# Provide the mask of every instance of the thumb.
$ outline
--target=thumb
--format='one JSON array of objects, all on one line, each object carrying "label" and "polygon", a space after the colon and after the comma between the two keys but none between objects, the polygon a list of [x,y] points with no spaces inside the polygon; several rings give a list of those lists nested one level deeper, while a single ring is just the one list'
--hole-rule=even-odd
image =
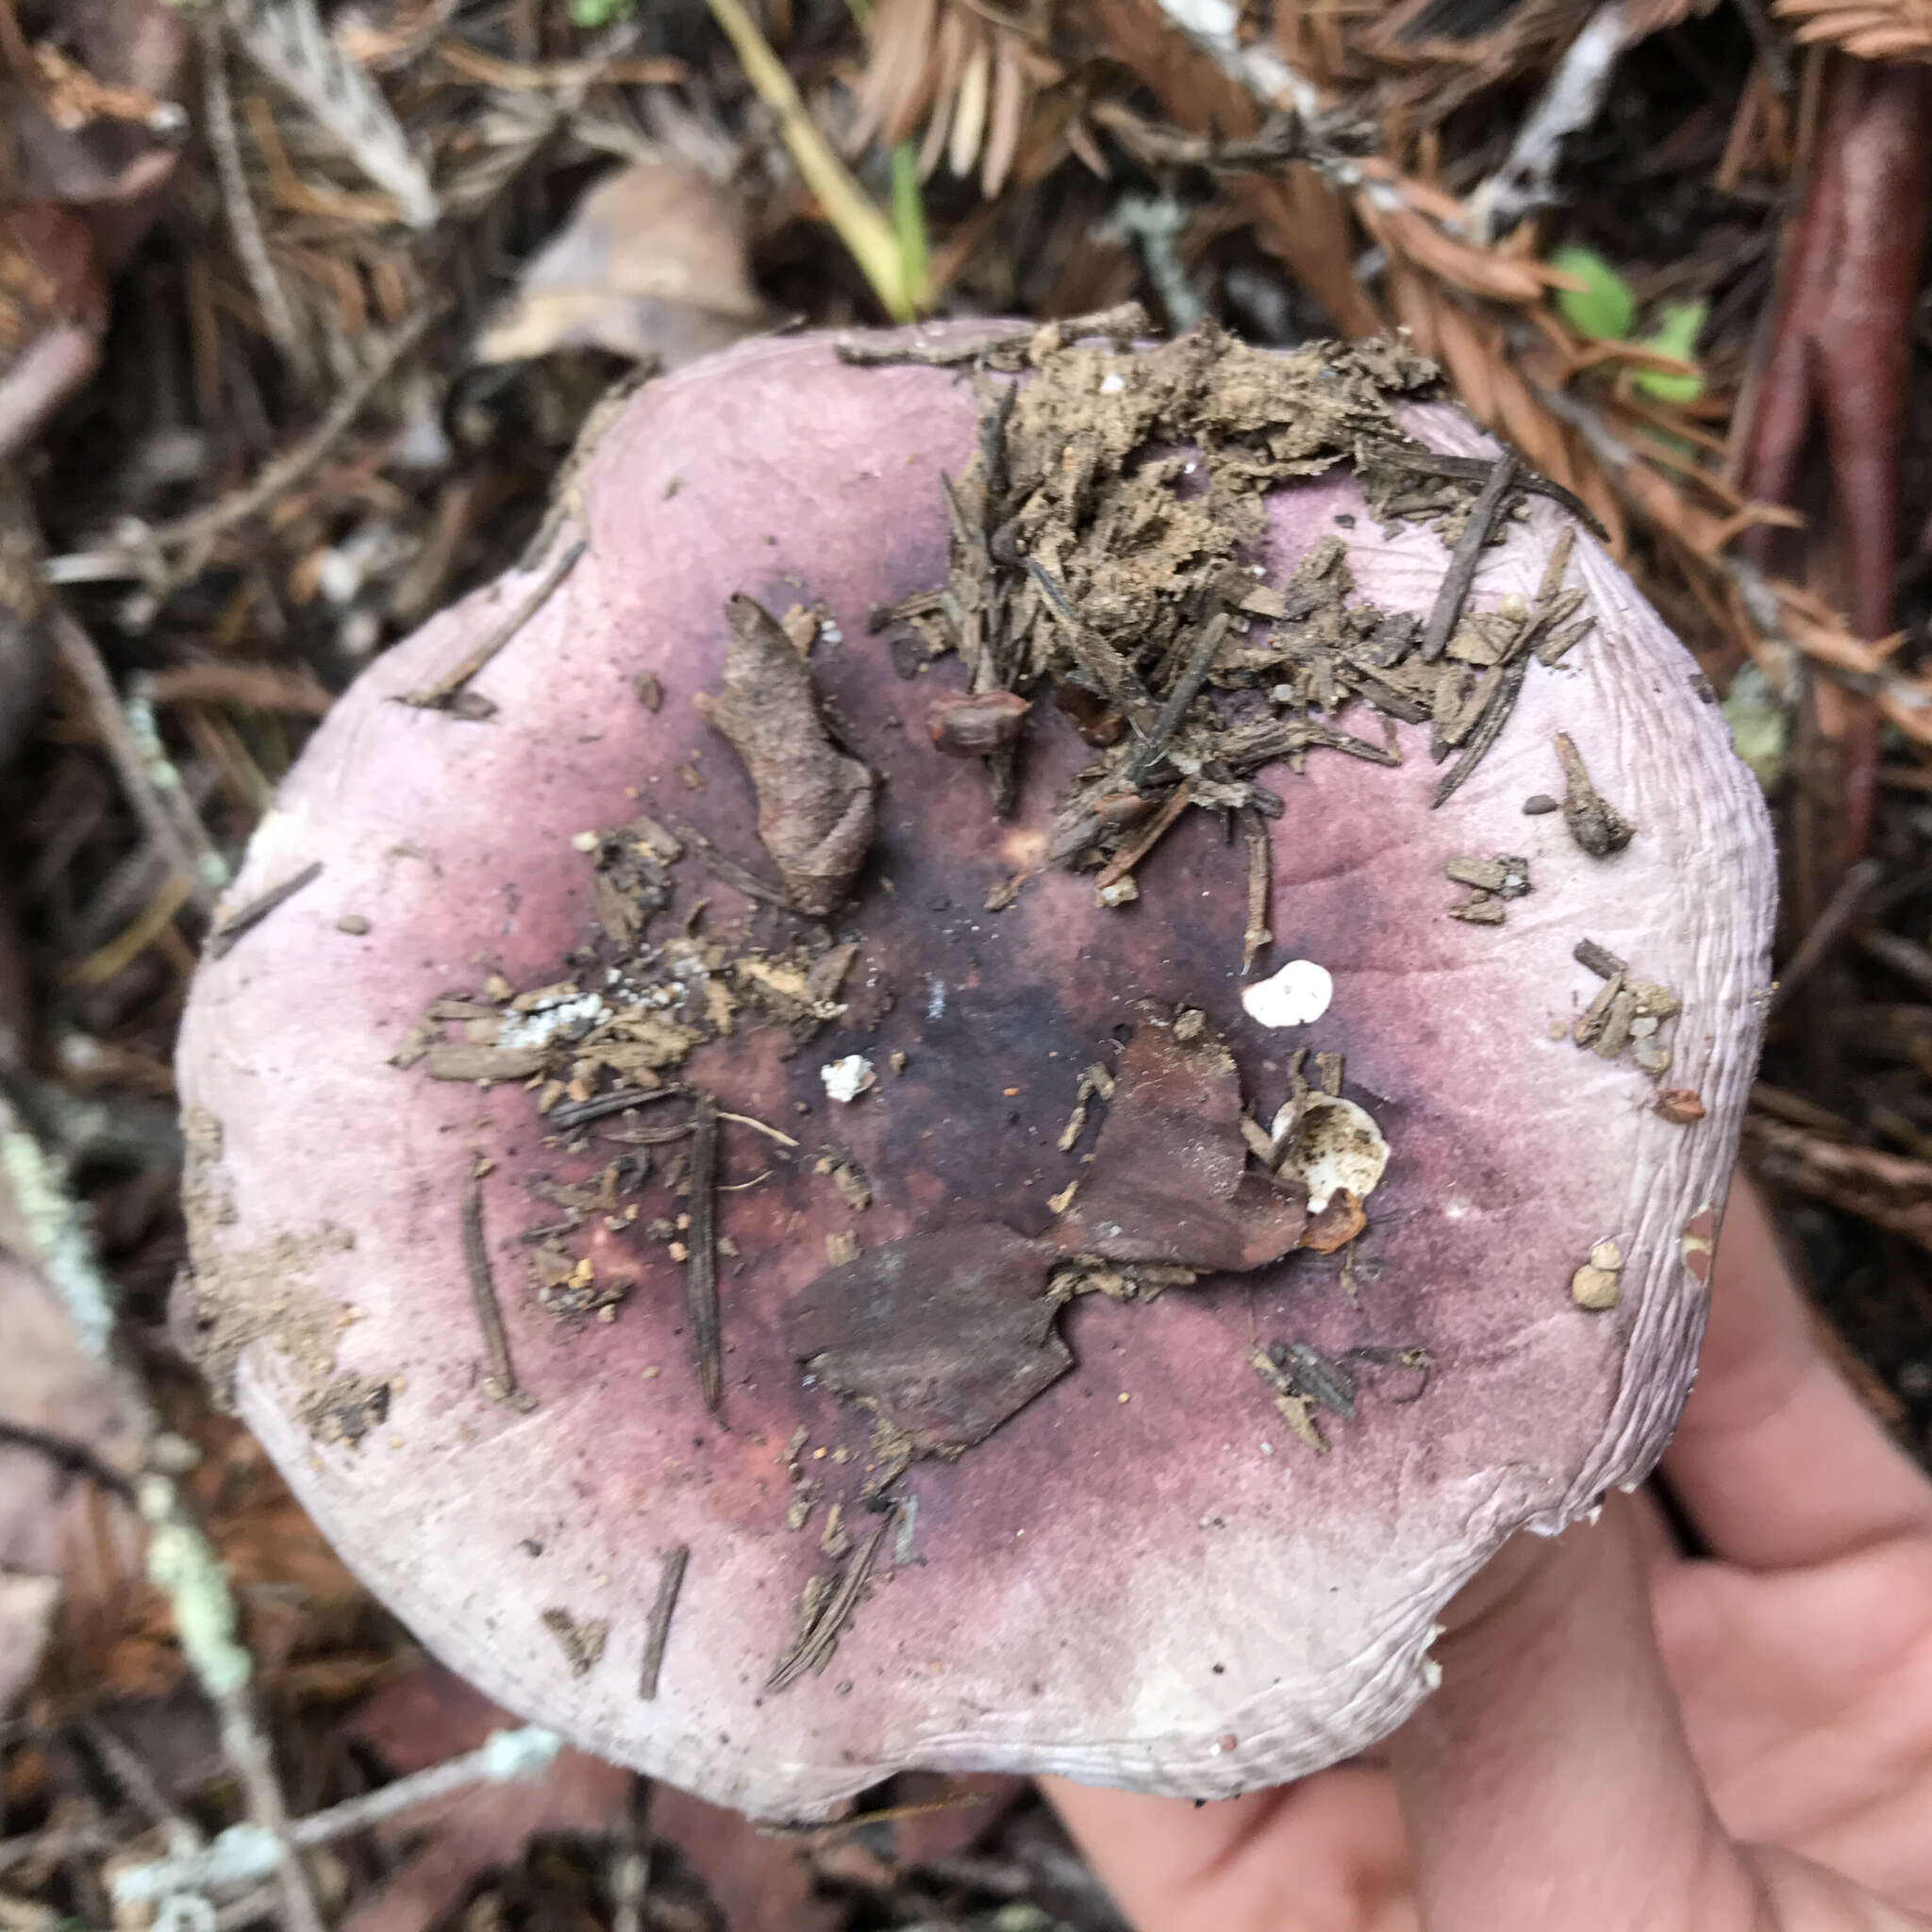
[{"label": "thumb", "polygon": [[1442,1684],[1388,1747],[1416,1860],[1423,1924],[1432,1932],[1513,1932],[1518,1928],[1724,1928],[1755,1924],[1761,1893],[1716,1819],[1690,1752],[1652,1629],[1634,1505],[1614,1493],[1595,1525],[1579,1524],[1554,1541],[1521,1535],[1450,1606],[1448,1633],[1437,1645]]}]

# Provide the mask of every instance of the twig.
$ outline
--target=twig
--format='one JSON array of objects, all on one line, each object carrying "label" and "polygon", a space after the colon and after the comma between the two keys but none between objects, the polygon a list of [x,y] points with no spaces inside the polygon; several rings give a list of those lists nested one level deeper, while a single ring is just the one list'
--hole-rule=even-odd
[{"label": "twig", "polygon": [[686,1294],[693,1357],[704,1404],[713,1416],[722,1418],[722,1356],[716,1269],[716,1180],[717,1118],[715,1104],[709,1095],[699,1094],[693,1110],[690,1158],[689,1229]]},{"label": "twig", "polygon": [[1525,677],[1528,660],[1521,658],[1506,666],[1496,688],[1467,741],[1462,756],[1439,783],[1432,800],[1432,808],[1440,807],[1461,786],[1495,741],[1512,711]]},{"label": "twig", "polygon": [[0,1102],[0,1174],[16,1208],[28,1250],[68,1310],[81,1343],[108,1371],[143,1446],[143,1468],[136,1486],[139,1511],[148,1526],[147,1575],[169,1598],[181,1648],[200,1686],[218,1710],[223,1748],[238,1777],[255,1828],[267,1847],[268,1867],[279,1875],[289,1932],[324,1932],[323,1918],[306,1871],[290,1840],[287,1807],[252,1694],[253,1659],[240,1640],[238,1612],[227,1573],[176,1475],[192,1460],[189,1446],[167,1429],[141,1376],[119,1341],[114,1291],[100,1268],[85,1221],[37,1141]]},{"label": "twig", "polygon": [[[1307,160],[1324,151],[1323,144],[1310,139],[1309,130],[1299,115],[1274,110],[1253,135],[1227,138],[1215,130],[1204,135],[1145,120],[1120,103],[1102,100],[1089,108],[1090,119],[1114,135],[1135,158],[1145,164],[1203,168],[1212,172],[1242,173],[1269,171],[1297,160]],[[1376,131],[1367,123],[1354,129],[1332,125],[1327,132],[1355,136],[1352,145],[1366,153],[1373,151]]]},{"label": "twig", "polygon": [[1507,450],[1496,458],[1482,490],[1469,512],[1423,632],[1419,652],[1423,661],[1433,662],[1441,656],[1457,625],[1474,581],[1481,554],[1491,540],[1506,494],[1516,478],[1517,462],[1514,454]]},{"label": "twig", "polygon": [[463,1251],[473,1301],[489,1358],[489,1374],[484,1387],[491,1396],[526,1414],[536,1407],[535,1398],[518,1387],[490,1262],[484,1229],[480,1174],[473,1166],[465,1180],[460,1211]]},{"label": "twig", "polygon": [[1508,228],[1532,208],[1555,199],[1552,183],[1567,140],[1594,122],[1607,92],[1616,62],[1632,33],[1621,0],[1609,0],[1598,8],[1570,46],[1523,124],[1501,167],[1470,198],[1483,242],[1487,242],[1498,226]]},{"label": "twig", "polygon": [[1095,891],[1104,891],[1127,876],[1151,851],[1191,803],[1191,785],[1184,780],[1174,788],[1140,839],[1114,858],[1095,877]]},{"label": "twig", "polygon": [[371,365],[348,386],[317,427],[293,449],[265,464],[253,483],[217,504],[152,528],[149,539],[161,547],[204,545],[258,512],[317,467],[405,357],[415,346],[441,309],[434,303],[418,311],[381,343]]},{"label": "twig", "polygon": [[1267,924],[1272,866],[1271,849],[1265,824],[1259,812],[1248,807],[1240,815],[1246,846],[1248,868],[1247,918],[1243,938],[1241,974],[1247,975],[1262,949],[1272,944],[1273,936]]},{"label": "twig", "polygon": [[546,1119],[546,1124],[567,1131],[608,1116],[687,1094],[690,1090],[679,1085],[654,1089],[622,1089],[579,1102],[565,1103],[555,1108]]},{"label": "twig", "polygon": [[769,1692],[783,1690],[807,1671],[829,1658],[840,1634],[856,1608],[888,1531],[892,1527],[894,1517],[889,1514],[863,1546],[852,1556],[839,1584],[817,1617],[800,1636],[775,1668],[765,1688]]},{"label": "twig", "polygon": [[313,381],[316,372],[314,360],[297,327],[288,298],[269,254],[260,223],[249,191],[235,124],[226,66],[226,40],[221,9],[211,6],[200,14],[198,26],[203,69],[206,132],[214,156],[225,208],[238,253],[272,339],[304,385]]},{"label": "twig", "polygon": [[[286,1836],[291,1849],[310,1851],[481,1782],[505,1783],[541,1776],[562,1747],[562,1740],[554,1732],[533,1726],[493,1732],[478,1748],[291,1824]],[[109,1881],[112,1897],[122,1905],[150,1904],[169,1897],[249,1884],[274,1871],[273,1850],[258,1828],[245,1825],[225,1829],[208,1845],[124,1868]]]},{"label": "twig", "polygon": [[898,365],[957,367],[987,358],[1008,356],[1029,348],[1043,328],[1051,328],[1059,345],[1091,338],[1130,342],[1151,333],[1151,320],[1139,302],[1129,302],[1106,309],[1044,325],[1028,324],[962,340],[951,335],[936,341],[898,334],[874,339],[861,335],[842,335],[836,340],[835,352],[841,361],[861,367]]},{"label": "twig", "polygon": [[[754,1827],[759,1837],[810,1840],[814,1843],[873,1825],[978,1807],[991,1802],[991,1793],[958,1791],[930,1800],[895,1805],[859,1812],[825,1824],[759,1824]],[[922,1867],[929,1868],[934,1861],[924,1860]]]},{"label": "twig", "polygon": [[813,121],[791,77],[740,0],[708,0],[712,15],[732,43],[754,91],[777,118],[778,128],[801,176],[870,283],[880,303],[895,320],[909,321],[928,300],[928,290],[908,284],[905,262],[891,224],[865,193]]},{"label": "twig", "polygon": [[400,702],[417,708],[444,710],[467,720],[482,721],[495,714],[496,704],[464,688],[512,641],[553,594],[588,548],[587,540],[578,540],[566,548],[543,574],[527,596],[450,671],[424,690],[400,695]]},{"label": "twig", "polygon": [[317,859],[275,886],[269,889],[221,922],[211,933],[207,948],[212,958],[224,958],[241,938],[273,912],[320,876],[324,869],[324,862]]},{"label": "twig", "polygon": [[395,197],[405,221],[420,230],[435,226],[440,209],[427,176],[382,92],[334,40],[312,0],[237,0],[232,15],[235,31],[248,56],[299,100],[305,108],[342,144],[370,179]]},{"label": "twig", "polygon": [[129,803],[146,833],[186,884],[198,909],[210,916],[228,870],[188,803],[174,765],[147,758],[118,698],[108,672],[92,639],[57,600],[49,605],[59,661],[80,688]]},{"label": "twig", "polygon": [[610,1884],[612,1898],[611,1932],[644,1932],[644,1907],[650,1885],[652,1867],[649,1820],[652,1788],[650,1780],[633,1773],[626,1794],[626,1802],[613,1836]]},{"label": "twig", "polygon": [[108,1465],[86,1444],[21,1424],[0,1418],[0,1448],[11,1447],[35,1453],[69,1475],[82,1476],[124,1501],[132,1501],[135,1488],[129,1477]]},{"label": "twig", "polygon": [[750,1127],[785,1147],[795,1149],[800,1145],[797,1140],[756,1117],[741,1113],[719,1109],[716,1117],[722,1121],[728,1121]]},{"label": "twig", "polygon": [[1220,611],[1206,624],[1171,691],[1157,712],[1142,741],[1120,773],[1121,789],[1136,791],[1163,755],[1210,672],[1230,626],[1226,611]]},{"label": "twig", "polygon": [[1138,732],[1146,736],[1153,718],[1153,703],[1129,660],[1089,632],[1057,577],[1036,557],[1026,557],[1025,569],[1067,633],[1067,647],[1080,668],[1093,677]]},{"label": "twig", "polygon": [[649,1617],[640,1675],[639,1696],[646,1700],[655,1699],[673,1615],[681,1591],[690,1554],[688,1545],[678,1545],[668,1551],[663,1558],[657,1595]]},{"label": "twig", "polygon": [[1812,926],[1807,931],[1778,977],[1767,1007],[1767,1015],[1777,1014],[1831,954],[1862,913],[1866,900],[1882,874],[1883,867],[1876,859],[1861,859],[1849,867]]},{"label": "twig", "polygon": [[752,899],[795,914],[796,909],[783,891],[724,852],[705,836],[687,824],[680,824],[675,826],[676,835],[685,841],[694,857],[720,880]]}]

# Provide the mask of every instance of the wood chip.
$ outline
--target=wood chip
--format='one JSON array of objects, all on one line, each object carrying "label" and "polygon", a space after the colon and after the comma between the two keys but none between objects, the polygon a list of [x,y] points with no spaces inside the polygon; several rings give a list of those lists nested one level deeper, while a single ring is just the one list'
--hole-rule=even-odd
[{"label": "wood chip", "polygon": [[666,1553],[661,1564],[658,1587],[647,1625],[639,1682],[639,1697],[649,1701],[656,1698],[672,1620],[684,1581],[690,1552],[687,1545],[677,1545]]},{"label": "wood chip", "polygon": [[538,1047],[430,1046],[424,1058],[425,1072],[433,1079],[454,1081],[513,1081],[525,1079],[543,1071],[549,1059],[549,1049]]}]

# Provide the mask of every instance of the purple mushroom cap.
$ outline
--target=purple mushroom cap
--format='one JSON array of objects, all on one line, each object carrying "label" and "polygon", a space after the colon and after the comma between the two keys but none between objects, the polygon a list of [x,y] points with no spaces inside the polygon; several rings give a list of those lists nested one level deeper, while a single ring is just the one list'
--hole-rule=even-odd
[{"label": "purple mushroom cap", "polygon": [[[1316,1771],[1381,1739],[1427,1694],[1440,1608],[1515,1530],[1557,1531],[1655,1464],[1692,1380],[1714,1239],[1758,1038],[1775,881],[1766,811],[1685,651],[1603,550],[1579,531],[1570,567],[1596,626],[1555,669],[1532,668],[1507,730],[1440,810],[1425,725],[1394,724],[1395,769],[1318,749],[1267,775],[1287,809],[1270,832],[1272,941],[1248,980],[1297,960],[1326,969],[1333,994],[1310,1024],[1262,1026],[1242,1002],[1248,860],[1213,812],[1188,812],[1141,862],[1133,905],[1099,906],[1091,874],[1045,866],[996,911],[1003,883],[1041,867],[1055,800],[1093,753],[1050,702],[1025,717],[1016,808],[995,820],[978,760],[935,751],[927,707],[965,686],[951,657],[903,679],[869,615],[945,579],[949,524],[940,486],[975,449],[974,388],[943,368],[845,366],[825,337],[748,342],[646,387],[622,408],[572,481],[547,558],[462,602],[375,662],[319,728],[254,838],[234,905],[321,863],[321,874],[198,973],[181,1041],[193,1256],[178,1314],[341,1556],[431,1650],[503,1703],[595,1752],[758,1816],[818,1817],[898,1768],[1046,1772],[1152,1792],[1219,1797]],[[684,1204],[646,1185],[637,1217],[602,1204],[574,1224],[588,1277],[621,1293],[603,1318],[558,1319],[531,1289],[528,1257],[559,1190],[592,1188],[621,1145],[558,1134],[523,1080],[436,1080],[392,1060],[439,998],[558,983],[601,918],[589,835],[649,815],[770,874],[746,770],[691,699],[720,690],[730,598],[824,613],[809,663],[843,744],[878,773],[875,839],[834,939],[856,941],[831,1022],[807,1043],[744,1010],[674,1076],[716,1097],[722,1422],[692,1374],[684,1251],[643,1228]],[[1159,1024],[1149,1010],[1202,1012],[1263,1125],[1291,1092],[1296,1047],[1343,1055],[1342,1095],[1374,1118],[1390,1156],[1347,1258],[1301,1252],[1132,1304],[1084,1294],[1057,1318],[1073,1366],[958,1457],[914,1460],[873,1514],[860,1492],[880,1454],[872,1418],[803,1374],[791,1324],[834,1261],[941,1228],[1002,1223],[1029,1254],[1095,1150],[1094,1128],[1061,1149],[1080,1073]],[[1359,594],[1390,611],[1427,611],[1450,558],[1432,527],[1380,528],[1346,465],[1270,494],[1265,582],[1339,535]],[[1574,957],[1585,938],[1674,997],[1667,1074],[1577,1046],[1574,1028],[1607,983]],[[516,610],[574,535],[585,550],[470,686],[496,708],[481,722],[408,704]],[[1637,836],[1599,856],[1524,798],[1564,790],[1555,733],[1567,733]],[[1537,497],[1480,561],[1475,604],[1534,596],[1567,512]],[[1316,1404],[1317,1454],[1252,1359],[1271,1343],[1348,1371],[1353,1415]],[[1452,919],[1448,859],[1520,854],[1534,883],[1499,925]],[[774,1686],[808,1589],[837,1590],[871,1554],[829,1664]],[[704,923],[782,941],[798,923],[684,861]],[[523,1403],[492,1385],[464,1237],[479,1228]],[[689,1551],[651,1696],[640,1682],[668,1552]],[[1439,451],[1491,450],[1455,410],[1428,406],[1404,420]],[[824,1069],[857,1055],[874,1077],[849,1103],[832,1098]],[[1701,1120],[1658,1111],[1659,1086],[1695,1092]],[[825,1178],[837,1166],[864,1175],[869,1207]]]}]

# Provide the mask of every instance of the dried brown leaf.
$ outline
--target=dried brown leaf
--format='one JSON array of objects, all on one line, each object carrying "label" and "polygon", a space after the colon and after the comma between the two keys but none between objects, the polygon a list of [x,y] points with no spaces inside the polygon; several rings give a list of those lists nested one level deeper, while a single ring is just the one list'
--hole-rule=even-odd
[{"label": "dried brown leaf", "polygon": [[591,346],[669,369],[727,345],[763,325],[765,310],[748,270],[749,216],[740,197],[688,163],[639,162],[601,179],[580,199],[566,226],[525,264],[508,306],[482,330],[475,355],[482,362],[521,361],[565,348]]}]

